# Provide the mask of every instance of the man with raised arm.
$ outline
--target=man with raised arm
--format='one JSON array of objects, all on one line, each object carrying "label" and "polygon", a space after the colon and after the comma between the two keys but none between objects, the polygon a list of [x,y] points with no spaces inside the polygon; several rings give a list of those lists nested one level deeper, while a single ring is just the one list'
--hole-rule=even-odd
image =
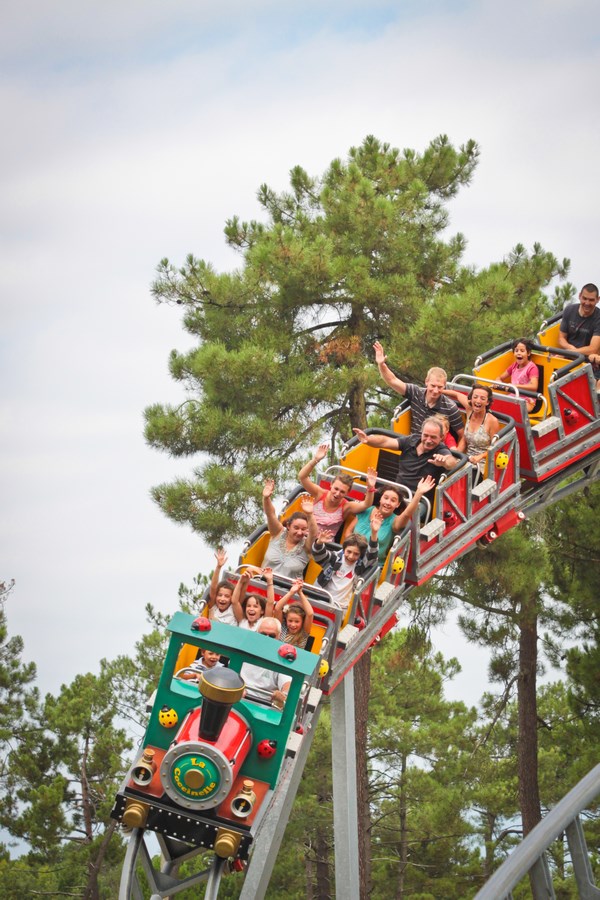
[{"label": "man with raised arm", "polygon": [[424,388],[414,384],[405,382],[393,374],[386,361],[387,357],[380,342],[376,341],[373,346],[375,351],[375,359],[381,376],[387,385],[409,401],[411,408],[411,434],[420,436],[424,420],[438,412],[448,417],[451,430],[457,441],[461,439],[464,429],[462,417],[456,404],[442,394],[447,382],[447,373],[439,367],[430,368],[426,376]]},{"label": "man with raised arm", "polygon": [[[457,465],[458,461],[443,442],[443,426],[439,419],[430,417],[424,421],[419,435],[399,435],[395,436],[376,434],[368,435],[360,429],[354,428],[353,430],[360,442],[377,448],[401,451],[396,481],[407,487],[414,493],[420,480],[429,475],[437,482],[443,471],[449,471]],[[427,493],[432,494],[436,486]]]},{"label": "man with raised arm", "polygon": [[596,389],[600,391],[600,311],[597,307],[599,297],[598,288],[594,283],[587,283],[581,290],[579,296],[579,304],[570,304],[564,309],[560,327],[558,344],[560,348],[578,352],[586,356],[592,365],[594,377],[596,378]]}]

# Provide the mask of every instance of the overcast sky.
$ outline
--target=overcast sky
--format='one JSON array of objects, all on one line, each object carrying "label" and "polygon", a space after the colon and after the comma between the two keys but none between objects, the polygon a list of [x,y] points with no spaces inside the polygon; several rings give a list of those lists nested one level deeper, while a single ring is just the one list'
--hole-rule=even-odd
[{"label": "overcast sky", "polygon": [[[451,206],[451,233],[462,230],[469,242],[465,260],[481,267],[506,255],[516,242],[535,243],[572,260],[572,282],[599,281],[597,208],[599,196],[598,36],[598,0],[507,0],[503,3],[432,0],[278,0],[194,0],[99,2],[24,0],[4,10],[0,34],[2,139],[0,143],[0,300],[2,307],[0,382],[1,468],[0,580],[17,579],[8,608],[10,632],[24,636],[25,658],[37,661],[41,691],[53,691],[106,656],[129,651],[145,629],[144,606],[149,601],[162,610],[176,609],[178,584],[212,567],[212,555],[191,532],[168,521],[149,498],[150,486],[190,471],[192,461],[173,461],[144,445],[142,409],[153,402],[178,401],[183,395],[166,371],[170,349],[190,346],[176,309],[156,306],[148,291],[158,261],[166,256],[179,265],[190,251],[225,271],[238,263],[222,237],[227,217],[260,217],[255,193],[262,182],[284,190],[289,170],[298,163],[316,176],[370,133],[394,146],[421,149],[442,132],[458,146],[473,137],[483,152],[473,183]],[[461,654],[466,676],[456,690],[485,684],[485,655],[470,650]],[[447,653],[456,649],[450,629],[439,645]]]}]

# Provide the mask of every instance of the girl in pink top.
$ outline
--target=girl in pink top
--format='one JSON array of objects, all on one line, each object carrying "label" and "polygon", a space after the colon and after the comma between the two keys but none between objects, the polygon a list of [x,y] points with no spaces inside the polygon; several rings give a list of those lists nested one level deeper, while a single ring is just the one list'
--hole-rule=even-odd
[{"label": "girl in pink top", "polygon": [[371,468],[367,469],[367,490],[364,501],[347,501],[346,497],[352,486],[353,480],[352,476],[345,474],[337,475],[334,479],[329,490],[322,488],[310,479],[310,475],[317,464],[325,458],[329,448],[329,444],[320,444],[313,458],[299,472],[299,480],[303,487],[315,500],[313,511],[319,529],[325,529],[334,533],[338,530],[339,526],[350,517],[370,507],[373,503],[374,493],[377,475],[376,470]]},{"label": "girl in pink top", "polygon": [[[515,360],[499,377],[500,381],[507,382],[526,390],[538,392],[539,376],[537,365],[531,361],[532,349],[532,343],[527,339],[522,338],[515,341],[512,346]],[[528,411],[534,408],[535,400],[525,397]]]}]

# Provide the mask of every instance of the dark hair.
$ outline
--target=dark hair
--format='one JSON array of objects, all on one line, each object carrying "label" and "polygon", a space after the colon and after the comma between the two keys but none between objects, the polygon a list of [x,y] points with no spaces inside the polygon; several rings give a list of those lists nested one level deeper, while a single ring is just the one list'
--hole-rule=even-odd
[{"label": "dark hair", "polygon": [[361,534],[352,533],[342,544],[343,549],[354,546],[358,547],[362,555],[365,551],[368,545],[367,539]]},{"label": "dark hair", "polygon": [[488,400],[486,406],[487,410],[491,405],[493,398],[492,388],[488,385],[478,384],[480,383],[475,383],[469,392],[468,397],[469,401],[472,397],[475,390],[482,390],[487,393]]},{"label": "dark hair", "polygon": [[231,582],[226,579],[219,581],[217,585],[216,584],[215,595],[221,588],[226,588],[233,592],[234,588]]},{"label": "dark hair", "polygon": [[285,638],[285,642],[292,645],[303,647],[306,645],[307,633],[304,629],[304,625],[306,618],[306,611],[299,603],[292,603],[287,608],[284,614],[285,619],[290,612],[299,615],[302,619],[302,628],[295,634],[288,633]]},{"label": "dark hair", "polygon": [[308,518],[307,514],[301,511],[296,511],[287,518],[282,520],[282,525],[287,529],[290,524],[295,520],[301,519],[308,522]]},{"label": "dark hair", "polygon": [[379,504],[383,493],[390,490],[397,494],[399,501],[398,505],[396,509],[403,509],[405,505],[404,499],[401,492],[399,488],[395,487],[392,485],[382,485],[375,495],[373,505],[377,508],[379,508]]},{"label": "dark hair", "polygon": [[250,598],[256,599],[259,603],[261,607],[263,616],[266,610],[266,598],[259,594],[251,592],[248,592],[241,603],[241,605],[245,613],[246,609],[246,605]]},{"label": "dark hair", "polygon": [[580,292],[584,290],[590,293],[596,293],[598,296],[599,292],[598,288],[595,284],[591,283],[586,283],[582,288]]},{"label": "dark hair", "polygon": [[512,341],[511,349],[514,351],[519,344],[523,344],[527,351],[528,358],[530,359],[533,348],[533,343],[530,339],[526,338],[520,338]]}]

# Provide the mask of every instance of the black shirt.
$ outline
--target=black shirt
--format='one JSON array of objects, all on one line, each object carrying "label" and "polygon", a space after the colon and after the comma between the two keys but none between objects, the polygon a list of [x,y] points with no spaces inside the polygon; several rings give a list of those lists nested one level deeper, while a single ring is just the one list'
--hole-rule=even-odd
[{"label": "black shirt", "polygon": [[417,452],[417,447],[421,441],[421,435],[402,436],[397,437],[398,447],[402,452],[400,458],[397,478],[398,482],[404,485],[414,492],[420,480],[428,475],[432,476],[436,483],[445,469],[432,463],[431,460],[434,455],[451,455],[450,449],[442,442],[430,451],[424,451],[420,456]]}]

